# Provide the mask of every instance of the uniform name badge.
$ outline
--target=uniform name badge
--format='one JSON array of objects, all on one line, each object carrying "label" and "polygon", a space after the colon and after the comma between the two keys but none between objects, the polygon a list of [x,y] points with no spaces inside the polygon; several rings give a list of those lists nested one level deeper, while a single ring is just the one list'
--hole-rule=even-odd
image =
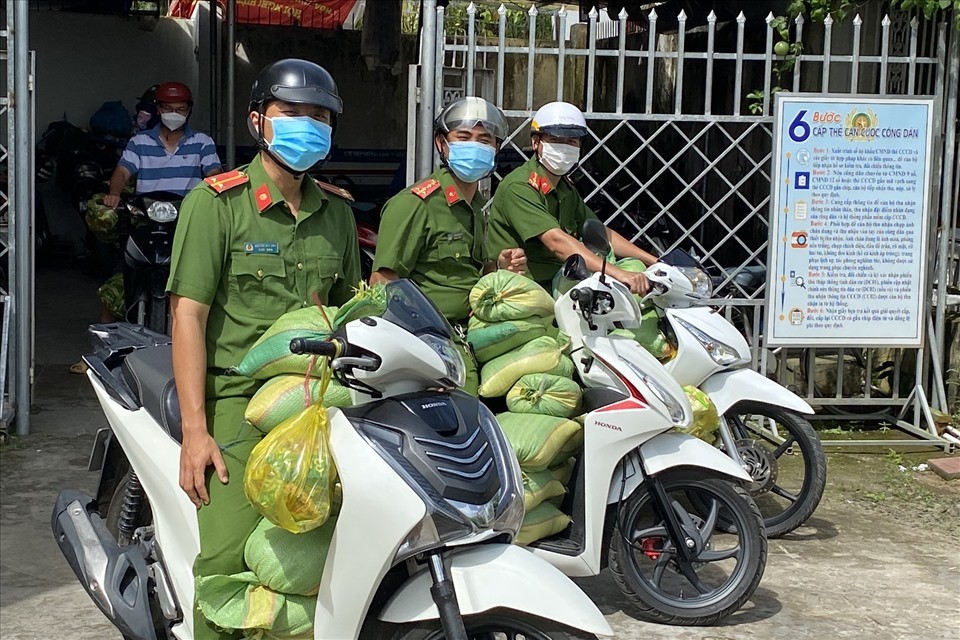
[{"label": "uniform name badge", "polygon": [[275,242],[246,242],[244,245],[244,252],[249,255],[252,254],[270,254],[275,255],[279,254],[279,245]]}]

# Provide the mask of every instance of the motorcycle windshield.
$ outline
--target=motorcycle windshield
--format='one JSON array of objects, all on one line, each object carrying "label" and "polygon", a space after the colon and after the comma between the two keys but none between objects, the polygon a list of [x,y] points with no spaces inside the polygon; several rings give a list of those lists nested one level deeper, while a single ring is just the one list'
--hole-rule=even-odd
[{"label": "motorcycle windshield", "polygon": [[434,305],[411,280],[403,279],[386,284],[387,304],[383,318],[418,336],[429,334],[452,340],[454,339],[454,331],[450,324]]}]

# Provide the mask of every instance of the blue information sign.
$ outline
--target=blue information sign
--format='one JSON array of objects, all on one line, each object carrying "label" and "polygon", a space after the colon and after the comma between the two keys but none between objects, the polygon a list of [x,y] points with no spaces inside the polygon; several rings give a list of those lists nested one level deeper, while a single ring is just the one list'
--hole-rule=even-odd
[{"label": "blue information sign", "polygon": [[767,295],[766,334],[770,346],[810,345],[918,347],[922,345],[924,302],[930,297],[926,287],[928,221],[932,159],[933,99],[780,94],[776,96]]}]

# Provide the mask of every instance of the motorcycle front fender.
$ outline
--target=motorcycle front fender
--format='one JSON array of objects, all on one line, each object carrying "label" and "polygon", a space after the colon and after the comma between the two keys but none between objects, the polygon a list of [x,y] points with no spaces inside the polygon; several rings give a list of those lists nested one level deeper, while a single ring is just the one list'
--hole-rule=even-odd
[{"label": "motorcycle front fender", "polygon": [[[467,616],[497,609],[509,609],[549,620],[599,636],[613,637],[613,631],[594,603],[568,578],[546,561],[515,545],[490,544],[472,547],[450,554],[450,570],[462,616]],[[439,619],[438,611],[430,592],[433,582],[429,571],[425,570],[414,575],[397,590],[380,613],[379,619],[392,625]]]},{"label": "motorcycle front fender", "polygon": [[700,385],[700,389],[709,395],[720,415],[725,414],[738,403],[744,401],[751,401],[785,408],[801,414],[814,414],[813,409],[802,399],[784,387],[757,372],[750,369],[737,369],[730,371],[719,372],[709,377]]}]

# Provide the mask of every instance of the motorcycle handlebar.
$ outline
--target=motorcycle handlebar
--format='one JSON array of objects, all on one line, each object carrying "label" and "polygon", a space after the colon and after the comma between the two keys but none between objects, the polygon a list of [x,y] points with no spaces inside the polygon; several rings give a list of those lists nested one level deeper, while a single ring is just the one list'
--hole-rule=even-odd
[{"label": "motorcycle handlebar", "polygon": [[335,357],[342,351],[341,346],[337,341],[328,340],[296,338],[291,341],[289,346],[291,353],[296,355],[307,354],[329,357]]}]

